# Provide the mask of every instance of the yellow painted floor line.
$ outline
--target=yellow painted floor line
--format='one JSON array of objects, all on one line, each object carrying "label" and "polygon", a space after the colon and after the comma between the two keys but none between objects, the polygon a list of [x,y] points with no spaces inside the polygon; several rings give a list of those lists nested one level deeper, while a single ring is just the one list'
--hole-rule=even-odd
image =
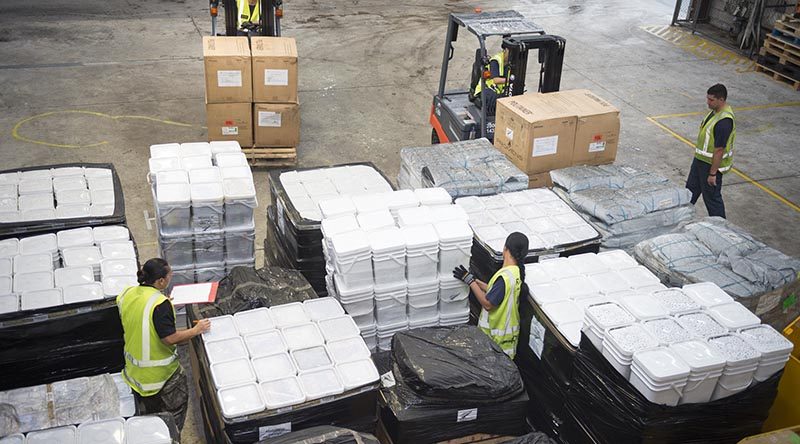
[{"label": "yellow painted floor line", "polygon": [[[784,107],[800,107],[800,101],[793,101],[791,102],[785,102],[739,107],[734,108],[734,112],[757,110]],[[661,119],[692,116],[703,115],[708,113],[707,109],[706,111],[699,111],[682,113],[668,114],[653,116],[649,117],[653,119]]]},{"label": "yellow painted floor line", "polygon": [[665,26],[643,26],[639,28],[661,39],[669,42],[684,50],[693,54],[698,57],[707,59],[722,65],[744,65],[744,68],[737,69],[737,72],[741,73],[753,71],[755,67],[755,62],[743,56],[737,52],[699,36],[681,28],[667,25]]},{"label": "yellow painted floor line", "polygon": [[[760,189],[769,195],[790,208],[800,213],[800,206],[799,206],[768,187],[763,185],[740,170],[731,167],[731,171],[749,183]],[[647,117],[647,120],[659,127],[672,136],[690,146],[692,147],[696,146],[692,142],[674,131],[667,126],[657,121],[655,117]]]}]

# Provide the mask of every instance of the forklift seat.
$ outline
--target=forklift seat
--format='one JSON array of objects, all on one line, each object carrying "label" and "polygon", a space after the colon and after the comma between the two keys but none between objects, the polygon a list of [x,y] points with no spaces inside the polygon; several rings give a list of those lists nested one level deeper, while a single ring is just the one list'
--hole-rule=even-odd
[{"label": "forklift seat", "polygon": [[474,62],[472,66],[471,77],[469,88],[469,100],[473,102],[475,101],[475,90],[477,85],[481,78],[484,68],[481,58],[481,50],[476,48]]}]

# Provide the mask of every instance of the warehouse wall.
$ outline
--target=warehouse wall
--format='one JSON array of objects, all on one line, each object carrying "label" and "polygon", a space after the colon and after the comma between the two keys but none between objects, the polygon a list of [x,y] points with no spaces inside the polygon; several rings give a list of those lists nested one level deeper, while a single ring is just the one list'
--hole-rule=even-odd
[{"label": "warehouse wall", "polygon": [[[709,21],[712,26],[726,32],[732,32],[735,24],[735,17],[733,13],[738,5],[743,12],[739,12],[738,16],[743,18],[745,25],[749,18],[754,2],[753,0],[706,0],[710,1],[709,12]],[[788,13],[792,11],[792,7],[786,7],[782,8],[766,8],[762,20],[762,26],[767,29],[772,29],[776,20],[780,19],[784,13]],[[794,0],[767,0],[767,6],[788,3],[792,3]]]}]

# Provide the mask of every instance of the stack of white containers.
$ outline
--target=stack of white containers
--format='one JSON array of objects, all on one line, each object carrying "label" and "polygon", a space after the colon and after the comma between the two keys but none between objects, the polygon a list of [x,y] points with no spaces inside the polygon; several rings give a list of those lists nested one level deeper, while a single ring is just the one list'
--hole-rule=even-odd
[{"label": "stack of white containers", "polygon": [[255,234],[254,213],[257,203],[254,182],[246,158],[236,141],[154,145],[150,147],[150,178],[153,188],[158,225],[161,256],[170,263],[173,269],[173,282],[177,284],[220,280],[236,265],[254,266],[255,257]]},{"label": "stack of white containers", "polygon": [[62,167],[0,174],[0,222],[20,222],[27,221],[111,216],[114,212],[115,206],[114,184],[111,170],[102,168]]},{"label": "stack of white containers", "polygon": [[0,313],[38,309],[114,297],[127,287],[136,284],[137,256],[127,228],[123,226],[102,226],[94,228],[87,227],[62,231],[19,239],[11,238],[0,241]]},{"label": "stack of white containers", "polygon": [[169,444],[173,442],[167,425],[162,419],[156,416],[139,416],[126,419],[119,418],[91,421],[82,423],[77,426],[66,426],[38,431],[27,432],[27,436],[20,434],[10,435],[0,440],[1,444],[88,444],[93,443],[116,444]]},{"label": "stack of white containers", "polygon": [[468,287],[452,277],[452,270],[458,265],[469,266],[472,232],[467,222],[467,214],[452,202],[446,191],[439,187],[336,198],[319,202],[319,210],[322,215],[323,248],[326,259],[328,293],[338,298],[359,327],[369,347],[389,350],[391,339],[396,332],[412,328],[441,325],[455,325],[467,322],[469,316]]},{"label": "stack of white containers", "polygon": [[212,328],[203,338],[213,380],[224,416],[230,418],[257,413],[265,409],[287,408],[312,400],[333,396],[378,381],[379,375],[370,358],[370,351],[359,334],[359,329],[334,298],[323,298],[240,312],[234,315],[211,318]]}]

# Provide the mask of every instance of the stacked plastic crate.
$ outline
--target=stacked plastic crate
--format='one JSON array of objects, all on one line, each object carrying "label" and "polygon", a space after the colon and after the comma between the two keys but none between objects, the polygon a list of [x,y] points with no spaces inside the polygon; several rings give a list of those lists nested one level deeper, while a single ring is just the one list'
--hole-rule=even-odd
[{"label": "stacked plastic crate", "polygon": [[174,143],[150,146],[150,178],[155,204],[160,254],[173,268],[173,284],[219,281],[234,267],[240,265],[253,266],[255,261],[255,236],[254,213],[257,203],[252,173],[238,143],[233,141],[224,142]]}]

